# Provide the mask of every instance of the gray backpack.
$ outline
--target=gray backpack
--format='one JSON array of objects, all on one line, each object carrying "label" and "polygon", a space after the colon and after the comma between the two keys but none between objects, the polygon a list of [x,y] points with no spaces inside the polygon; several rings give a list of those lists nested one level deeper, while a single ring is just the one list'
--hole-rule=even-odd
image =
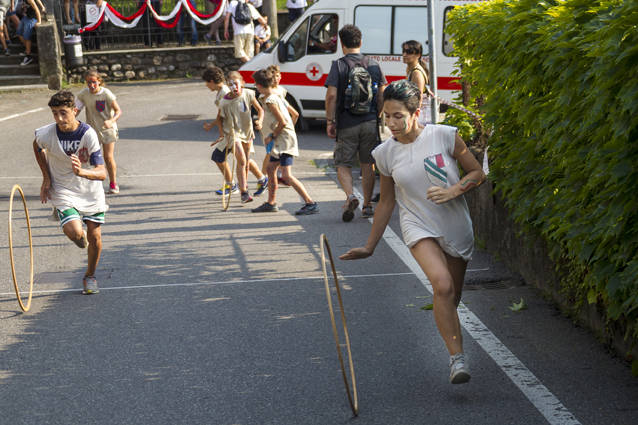
[{"label": "gray backpack", "polygon": [[248,4],[244,1],[238,1],[237,5],[235,9],[234,19],[238,24],[242,25],[246,25],[252,22],[252,17],[250,9]]},{"label": "gray backpack", "polygon": [[347,77],[346,88],[344,93],[343,108],[354,115],[364,115],[373,111],[374,91],[372,77],[367,69],[369,62],[368,57],[364,56],[358,63],[349,58],[344,56],[343,60],[348,66],[349,71]]}]

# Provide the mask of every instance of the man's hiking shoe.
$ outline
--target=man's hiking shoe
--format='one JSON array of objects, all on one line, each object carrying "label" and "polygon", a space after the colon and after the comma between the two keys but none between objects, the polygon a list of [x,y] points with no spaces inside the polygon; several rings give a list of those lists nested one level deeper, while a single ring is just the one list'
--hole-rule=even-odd
[{"label": "man's hiking shoe", "polygon": [[358,207],[359,203],[359,200],[354,194],[349,196],[345,207],[345,210],[342,215],[342,220],[345,222],[350,222],[354,217],[354,211]]},{"label": "man's hiking shoe", "polygon": [[83,280],[83,294],[86,295],[96,294],[99,293],[99,289],[96,278],[93,276],[85,276]]},{"label": "man's hiking shoe", "polygon": [[239,192],[239,191],[238,187],[236,183],[233,183],[232,186],[230,184],[226,183],[223,188],[215,191],[216,194],[221,196],[224,192],[228,194],[230,190],[232,194]]},{"label": "man's hiking shoe", "polygon": [[241,202],[244,203],[252,202],[253,200],[253,199],[248,192],[245,192],[241,194]]},{"label": "man's hiking shoe", "polygon": [[295,215],[307,215],[314,214],[319,212],[318,206],[319,205],[315,202],[311,203],[307,203],[303,206],[299,210],[295,212]]},{"label": "man's hiking shoe", "polygon": [[278,205],[274,204],[274,205],[267,202],[265,202],[260,206],[251,210],[254,213],[271,212],[275,212],[279,211]]},{"label": "man's hiking shoe", "polygon": [[450,382],[453,384],[458,384],[467,383],[470,379],[470,375],[465,358],[464,353],[458,353],[450,357]]},{"label": "man's hiking shoe", "polygon": [[369,218],[374,216],[374,209],[372,205],[367,205],[362,208],[362,217],[365,218]]},{"label": "man's hiking shoe", "polygon": [[257,189],[253,194],[253,196],[258,196],[262,194],[267,188],[268,181],[268,177],[264,177],[261,181],[258,181]]}]

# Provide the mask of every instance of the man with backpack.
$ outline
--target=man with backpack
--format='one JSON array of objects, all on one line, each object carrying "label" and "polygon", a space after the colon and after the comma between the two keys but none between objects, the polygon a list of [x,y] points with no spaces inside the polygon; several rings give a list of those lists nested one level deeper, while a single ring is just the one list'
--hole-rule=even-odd
[{"label": "man with backpack", "polygon": [[233,34],[233,38],[235,57],[240,59],[244,63],[250,60],[254,55],[254,29],[253,20],[256,20],[263,25],[266,25],[266,20],[257,11],[253,5],[244,0],[231,0],[226,10],[224,25],[224,36],[227,41],[229,38],[229,22],[232,16]]},{"label": "man with backpack", "polygon": [[334,157],[338,180],[346,196],[342,221],[347,222],[352,220],[359,201],[353,191],[352,169],[357,153],[361,169],[363,198],[362,217],[373,217],[374,211],[371,202],[375,180],[372,151],[380,143],[377,127],[377,121],[382,109],[383,90],[387,81],[378,63],[360,53],[362,38],[360,29],[353,25],[346,25],[338,32],[344,56],[333,62],[325,83],[327,90],[325,101],[327,124],[327,135],[332,138],[336,138]]}]

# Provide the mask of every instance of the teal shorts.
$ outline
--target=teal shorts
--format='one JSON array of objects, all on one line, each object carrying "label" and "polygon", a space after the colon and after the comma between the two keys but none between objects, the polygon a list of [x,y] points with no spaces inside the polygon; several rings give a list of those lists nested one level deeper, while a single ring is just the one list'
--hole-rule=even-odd
[{"label": "teal shorts", "polygon": [[74,220],[80,220],[84,222],[89,221],[101,224],[105,224],[105,213],[103,212],[98,213],[91,215],[84,215],[74,208],[70,208],[63,211],[56,209],[57,214],[60,221],[60,225],[63,226],[67,223]]}]

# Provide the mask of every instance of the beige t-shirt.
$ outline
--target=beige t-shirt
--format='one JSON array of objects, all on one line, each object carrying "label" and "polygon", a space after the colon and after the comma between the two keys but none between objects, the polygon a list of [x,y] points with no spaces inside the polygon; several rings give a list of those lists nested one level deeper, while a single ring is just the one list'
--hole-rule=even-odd
[{"label": "beige t-shirt", "polygon": [[247,143],[252,142],[255,136],[253,129],[251,113],[251,104],[256,99],[254,91],[244,88],[239,96],[233,99],[223,97],[219,104],[220,115],[223,120],[222,126],[224,133],[224,140],[218,144],[217,149],[222,150],[231,145],[232,141]]},{"label": "beige t-shirt", "polygon": [[298,142],[291,116],[288,110],[288,103],[282,97],[277,94],[272,94],[266,97],[262,96],[260,99],[264,108],[264,118],[262,134],[264,140],[278,126],[278,121],[270,109],[269,104],[273,104],[277,106],[280,112],[283,116],[286,122],[285,126],[281,133],[276,137],[275,142],[271,151],[270,155],[278,159],[281,154],[288,154],[294,156],[298,156]]},{"label": "beige t-shirt", "polygon": [[[86,106],[86,122],[97,132],[100,142],[109,142],[113,140],[104,140],[105,137],[112,138],[110,135],[103,134],[106,129],[103,122],[110,119],[116,114],[112,108],[113,101],[117,98],[109,89],[102,87],[97,94],[92,94],[88,88],[85,88],[78,93],[76,97],[76,106],[80,112]],[[112,129],[111,133],[117,134],[117,124],[113,123]]]}]

